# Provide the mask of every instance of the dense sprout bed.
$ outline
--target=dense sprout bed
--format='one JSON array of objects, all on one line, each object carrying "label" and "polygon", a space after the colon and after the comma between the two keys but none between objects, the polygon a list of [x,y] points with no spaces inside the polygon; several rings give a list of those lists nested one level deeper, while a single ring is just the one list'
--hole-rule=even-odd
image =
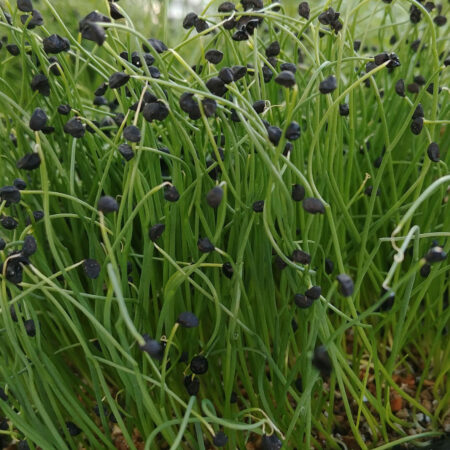
[{"label": "dense sprout bed", "polygon": [[384,448],[437,436],[449,426],[448,263],[450,216],[448,209],[449,164],[448,13],[449,5],[415,1],[273,2],[258,0],[218,3],[187,15],[182,22],[161,28],[135,27],[126,12],[132,2],[99,2],[100,13],[87,1],[73,8],[53,1],[6,1],[0,13],[0,146],[0,257],[1,261],[0,370],[1,439],[22,449],[107,448],[262,448]]}]

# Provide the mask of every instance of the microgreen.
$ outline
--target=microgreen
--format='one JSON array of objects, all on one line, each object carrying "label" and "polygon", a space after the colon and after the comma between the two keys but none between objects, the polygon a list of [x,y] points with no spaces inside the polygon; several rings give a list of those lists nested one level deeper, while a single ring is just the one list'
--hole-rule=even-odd
[{"label": "microgreen", "polygon": [[374,448],[385,449],[411,442],[421,446],[444,430],[448,414],[449,229],[449,99],[448,2],[351,0],[314,2],[255,0],[193,3],[176,18],[174,2],[7,0],[0,5],[0,156],[0,441],[21,448],[201,448]]}]

